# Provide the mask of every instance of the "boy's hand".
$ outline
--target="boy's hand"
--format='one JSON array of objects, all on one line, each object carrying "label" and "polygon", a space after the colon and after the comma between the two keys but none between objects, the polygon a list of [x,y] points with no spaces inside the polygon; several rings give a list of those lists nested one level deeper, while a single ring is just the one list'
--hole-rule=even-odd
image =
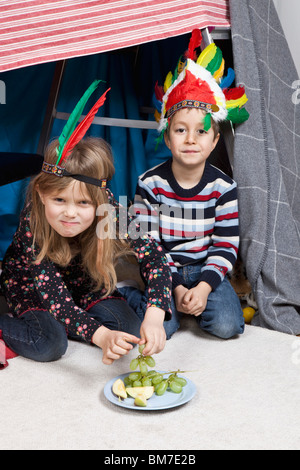
[{"label": "boy's hand", "polygon": [[205,282],[200,282],[197,286],[189,290],[185,295],[182,301],[182,305],[185,313],[191,315],[195,316],[199,316],[205,309],[207,304],[207,300],[209,295],[212,290],[211,286]]},{"label": "boy's hand", "polygon": [[143,323],[142,323],[140,332],[141,338],[140,344],[146,344],[146,345],[143,351],[143,355],[146,356],[159,353],[164,349],[166,341],[166,335],[165,330],[163,325],[165,317],[165,312],[159,308],[155,307],[149,307],[146,312]]},{"label": "boy's hand", "polygon": [[140,344],[140,339],[133,335],[120,331],[110,330],[103,326],[102,326],[97,329],[92,338],[92,342],[96,345],[101,348],[103,352],[103,356],[102,360],[105,365],[111,365],[115,360],[119,359],[123,356],[128,354],[134,347],[129,343]]}]

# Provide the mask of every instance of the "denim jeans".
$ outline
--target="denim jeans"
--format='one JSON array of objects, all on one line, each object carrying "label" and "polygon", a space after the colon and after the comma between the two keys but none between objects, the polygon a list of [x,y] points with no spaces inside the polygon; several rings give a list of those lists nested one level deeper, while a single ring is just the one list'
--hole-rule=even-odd
[{"label": "denim jeans", "polygon": [[[28,311],[18,318],[12,317],[8,315],[0,315],[0,327],[3,339],[9,348],[19,355],[36,361],[43,362],[55,361],[65,354],[68,344],[68,338],[78,340],[78,336],[66,332],[65,326],[46,311]],[[116,299],[108,299],[97,303],[88,312],[92,318],[99,321],[99,328],[102,324],[109,329],[114,330],[123,331],[135,335],[139,337],[141,323],[140,319],[124,300]]]},{"label": "denim jeans", "polygon": [[[244,332],[244,320],[240,302],[228,279],[226,277],[217,288],[209,294],[206,308],[201,315],[195,318],[195,324],[203,330],[215,336],[225,339],[227,339]],[[145,314],[147,303],[147,297],[143,292],[131,287],[125,287],[118,290],[131,306],[138,314],[142,321]],[[199,282],[199,278],[201,270],[201,265],[192,265],[177,269],[179,273],[183,277],[185,284],[189,289],[196,286]],[[163,322],[168,340],[179,329],[181,319],[185,314],[177,311],[173,295],[172,302],[172,316],[171,320]]]}]

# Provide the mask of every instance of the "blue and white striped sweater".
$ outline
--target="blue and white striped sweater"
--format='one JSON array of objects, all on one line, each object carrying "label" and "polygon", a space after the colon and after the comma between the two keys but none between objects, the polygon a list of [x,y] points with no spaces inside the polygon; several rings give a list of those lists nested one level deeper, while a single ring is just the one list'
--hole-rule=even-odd
[{"label": "blue and white striped sweater", "polygon": [[172,159],[148,171],[140,177],[138,181],[134,206],[134,212],[143,231],[149,232],[164,249],[170,264],[173,276],[173,288],[184,283],[176,268],[192,264],[204,264],[199,281],[206,281],[214,290],[224,278],[227,272],[231,271],[236,259],[239,243],[239,229],[237,195],[236,183],[220,170],[206,162],[205,169],[201,180],[197,186],[191,189],[183,189],[177,182],[172,171]]}]

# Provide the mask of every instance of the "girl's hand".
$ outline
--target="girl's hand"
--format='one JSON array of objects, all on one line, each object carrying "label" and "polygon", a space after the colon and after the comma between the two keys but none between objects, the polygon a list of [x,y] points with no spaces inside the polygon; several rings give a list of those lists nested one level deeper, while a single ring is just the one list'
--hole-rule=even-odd
[{"label": "girl's hand", "polygon": [[141,340],[135,336],[129,334],[125,332],[110,330],[102,325],[94,334],[92,338],[92,342],[96,345],[101,348],[103,352],[103,356],[102,360],[105,365],[111,365],[114,361],[119,359],[123,356],[128,354],[133,348],[133,345],[129,343],[139,344]]},{"label": "girl's hand", "polygon": [[189,291],[187,288],[182,285],[180,285],[176,287],[174,291],[174,296],[175,300],[176,308],[178,312],[187,313],[185,310],[185,306],[183,304],[183,300],[185,296]]},{"label": "girl's hand", "polygon": [[142,323],[140,332],[141,336],[141,340],[139,344],[146,344],[142,354],[145,356],[156,354],[160,352],[164,349],[166,341],[166,335],[165,330],[163,325],[165,317],[165,312],[159,308],[155,307],[149,307],[146,312],[143,323]]}]

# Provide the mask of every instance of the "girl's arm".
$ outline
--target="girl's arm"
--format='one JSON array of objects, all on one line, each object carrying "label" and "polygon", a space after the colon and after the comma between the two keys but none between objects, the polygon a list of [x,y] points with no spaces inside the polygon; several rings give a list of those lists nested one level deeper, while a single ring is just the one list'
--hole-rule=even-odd
[{"label": "girl's arm", "polygon": [[163,324],[165,319],[169,319],[171,315],[172,278],[170,268],[166,257],[161,246],[152,238],[146,235],[142,235],[142,237],[137,239],[131,239],[131,245],[136,253],[140,266],[141,274],[145,282],[148,295],[148,301],[147,308],[141,328],[141,344],[147,344],[143,352],[145,356],[159,353],[164,349],[166,338],[165,330]]},{"label": "girl's arm", "polygon": [[[154,307],[161,309],[166,313],[167,319],[171,314],[171,298],[172,294],[171,290],[172,286],[171,271],[162,247],[149,235],[143,230],[126,210],[126,228],[124,225],[124,210],[114,199],[111,194],[109,201],[118,209],[116,216],[119,236],[127,240],[135,253],[140,266],[141,275],[146,285],[148,296],[148,303],[147,308]],[[120,215],[122,212],[122,218]]]},{"label": "girl's arm", "polygon": [[121,236],[127,238],[138,259],[141,274],[146,286],[148,301],[144,320],[141,329],[141,344],[147,344],[142,354],[149,355],[160,352],[164,347],[166,339],[165,331],[163,325],[164,319],[169,319],[172,313],[171,307],[172,289],[172,280],[171,271],[166,257],[162,248],[153,237],[147,234],[145,230],[127,213],[127,233],[121,233]]}]

